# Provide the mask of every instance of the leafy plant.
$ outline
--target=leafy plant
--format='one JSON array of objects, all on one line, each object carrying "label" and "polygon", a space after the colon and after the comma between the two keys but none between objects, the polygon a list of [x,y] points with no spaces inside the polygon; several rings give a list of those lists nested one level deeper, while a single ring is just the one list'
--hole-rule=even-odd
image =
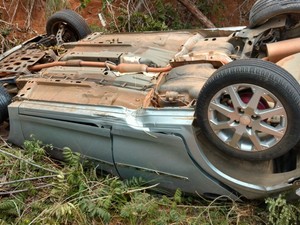
[{"label": "leafy plant", "polygon": [[280,195],[276,198],[267,198],[266,201],[268,212],[269,210],[268,219],[270,223],[275,225],[288,224],[299,224],[300,220],[300,209],[294,205],[287,202],[283,195]]},{"label": "leafy plant", "polygon": [[152,218],[158,211],[158,205],[152,197],[147,193],[135,193],[132,197],[130,202],[128,202],[122,207],[120,212],[120,216],[129,220],[130,224],[140,224],[143,222],[141,221],[146,221],[147,217],[148,217]]},{"label": "leafy plant", "polygon": [[7,28],[2,28],[1,30],[1,34],[3,37],[7,37],[11,32],[12,28],[10,27],[5,27]]},{"label": "leafy plant", "polygon": [[87,6],[91,1],[92,0],[80,0],[81,5],[79,6],[82,8],[86,8]]},{"label": "leafy plant", "polygon": [[38,140],[37,140],[32,136],[31,135],[31,140],[26,140],[24,143],[24,149],[26,152],[26,154],[37,159],[41,159],[41,157],[45,156],[45,153],[44,146],[42,146],[42,142]]},{"label": "leafy plant", "polygon": [[[182,29],[191,28],[191,24],[181,20],[182,15],[178,13],[174,4],[161,0],[150,1],[137,2],[132,1],[126,2],[121,1],[120,7],[115,7],[114,4],[117,1],[109,0],[103,0],[102,3],[103,8],[102,11],[111,23],[108,27],[109,31],[113,32],[128,31],[157,31],[175,29]],[[138,7],[139,4],[143,6],[138,8]],[[185,11],[184,14],[190,14]]]}]

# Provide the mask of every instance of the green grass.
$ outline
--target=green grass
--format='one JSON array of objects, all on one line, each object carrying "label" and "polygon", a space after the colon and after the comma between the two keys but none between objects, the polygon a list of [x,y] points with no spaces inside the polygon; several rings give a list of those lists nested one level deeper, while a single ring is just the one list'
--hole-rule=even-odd
[{"label": "green grass", "polygon": [[[123,181],[116,177],[109,176],[101,177],[90,163],[77,153],[73,153],[69,148],[65,148],[63,154],[66,162],[55,161],[47,156],[41,142],[33,140],[24,142],[24,149],[19,149],[3,143],[0,152],[0,224],[79,224],[163,224],[288,224],[294,224],[299,223],[299,207],[295,204],[290,204],[281,196],[275,199],[271,197],[264,202],[234,202],[228,198],[227,201],[217,199],[210,201],[198,197],[186,196],[178,189],[173,196],[166,196],[153,191],[151,186],[138,177]],[[45,147],[51,152],[51,146]]]}]

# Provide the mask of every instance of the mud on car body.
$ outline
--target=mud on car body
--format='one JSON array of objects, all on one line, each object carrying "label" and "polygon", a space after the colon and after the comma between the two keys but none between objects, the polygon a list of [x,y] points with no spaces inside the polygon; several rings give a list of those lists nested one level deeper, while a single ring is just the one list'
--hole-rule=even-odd
[{"label": "mud on car body", "polygon": [[300,25],[298,17],[300,1],[280,1],[258,0],[250,12],[250,27],[239,27],[182,31],[113,34],[91,33],[83,18],[71,10],[60,11],[51,16],[46,25],[47,34],[30,40],[1,56],[0,71],[2,78],[0,109],[2,122],[9,113],[10,128],[9,141],[20,146],[31,135],[47,144],[52,144],[58,150],[66,146],[86,156],[98,164],[98,168],[124,178],[141,176],[167,190],[179,188],[188,193],[196,193],[209,197],[224,195],[237,199],[243,196],[249,198],[260,198],[285,191],[296,192],[300,173],[298,144],[300,136],[300,93],[298,64],[300,57],[298,44],[300,40]]}]

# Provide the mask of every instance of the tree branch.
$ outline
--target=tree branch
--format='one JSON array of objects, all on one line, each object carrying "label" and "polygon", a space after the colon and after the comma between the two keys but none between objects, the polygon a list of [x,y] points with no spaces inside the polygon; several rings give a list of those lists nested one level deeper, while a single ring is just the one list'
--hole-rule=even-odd
[{"label": "tree branch", "polygon": [[186,7],[200,22],[208,28],[215,28],[215,26],[193,3],[189,0],[176,0],[178,1]]}]

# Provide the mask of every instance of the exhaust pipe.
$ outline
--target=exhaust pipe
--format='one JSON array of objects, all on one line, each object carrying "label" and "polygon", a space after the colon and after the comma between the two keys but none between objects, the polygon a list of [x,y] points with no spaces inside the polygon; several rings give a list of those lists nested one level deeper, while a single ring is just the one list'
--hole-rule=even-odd
[{"label": "exhaust pipe", "polygon": [[300,38],[293,38],[295,39],[291,39],[273,43],[266,44],[267,50],[267,60],[275,63],[284,58],[293,54],[300,52]]},{"label": "exhaust pipe", "polygon": [[122,63],[118,65],[111,64],[107,62],[94,62],[90,61],[74,60],[71,60],[67,61],[59,61],[36,65],[28,67],[29,71],[38,71],[42,69],[48,68],[56,66],[70,66],[79,67],[83,66],[92,67],[98,67],[103,68],[108,67],[109,69],[117,71],[122,73],[135,72],[153,72],[157,73],[166,72],[170,71],[173,68],[170,66],[163,67],[161,68],[149,67],[145,64],[134,64]]}]

